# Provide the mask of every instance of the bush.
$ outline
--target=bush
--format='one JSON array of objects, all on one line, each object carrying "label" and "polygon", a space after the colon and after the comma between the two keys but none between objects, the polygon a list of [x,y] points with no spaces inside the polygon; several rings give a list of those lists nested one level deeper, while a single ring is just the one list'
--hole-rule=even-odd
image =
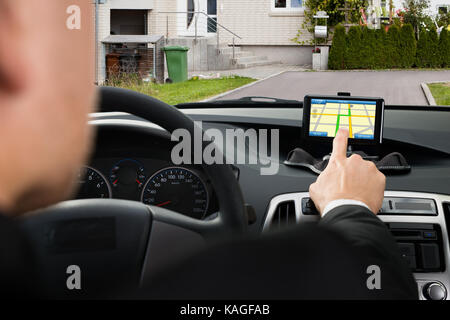
[{"label": "bush", "polygon": [[374,68],[379,69],[387,68],[388,66],[388,61],[386,53],[387,41],[387,35],[384,28],[380,29],[375,30],[375,39],[376,43],[375,43],[373,55],[374,59]]},{"label": "bush", "polygon": [[419,38],[417,43],[416,62],[416,66],[421,67],[429,67],[429,59],[428,55],[429,55],[430,42],[428,33],[426,30],[422,29],[419,35]]},{"label": "bush", "polygon": [[439,50],[438,50],[440,54],[440,63],[442,67],[450,67],[450,35],[448,30],[444,28],[441,32],[439,42]]},{"label": "bush", "polygon": [[432,68],[439,67],[441,58],[439,52],[439,42],[436,30],[432,29],[429,31],[422,29],[419,35],[419,38],[417,46],[416,63],[417,67],[428,67]]},{"label": "bush", "polygon": [[441,63],[441,56],[439,50],[439,40],[438,35],[436,29],[432,29],[429,31],[430,47],[429,57],[430,61],[430,67],[435,68],[436,68],[440,67]]},{"label": "bush", "polygon": [[399,49],[401,58],[400,61],[400,67],[405,68],[410,68],[414,65],[416,54],[416,47],[417,45],[413,28],[410,24],[406,24],[401,27],[400,32],[400,40],[399,44],[400,48]]},{"label": "bush", "polygon": [[360,54],[360,67],[364,69],[375,69],[375,59],[374,54],[376,42],[375,33],[376,31],[363,26],[361,36],[361,46],[362,46]]},{"label": "bush", "polygon": [[332,45],[330,50],[329,59],[329,68],[333,70],[338,70],[345,69],[345,63],[344,58],[346,46],[346,35],[345,28],[339,25],[335,29]]},{"label": "bush", "polygon": [[392,25],[389,29],[387,33],[387,42],[386,53],[388,57],[387,62],[388,60],[388,67],[391,68],[398,68],[401,64],[400,59],[401,61],[400,42],[400,32],[398,27],[394,25]]},{"label": "bush", "polygon": [[348,69],[356,69],[361,68],[361,52],[362,48],[361,39],[361,28],[358,26],[351,26],[346,38],[346,47],[344,60]]},{"label": "bush", "polygon": [[368,69],[399,68],[410,68],[414,66],[435,68],[440,67],[450,67],[450,32],[447,30],[443,30],[439,38],[435,29],[431,28],[429,31],[424,28],[420,31],[419,40],[416,41],[412,25],[406,24],[401,27],[392,24],[387,33],[383,29],[371,30],[366,27],[352,26],[347,34],[343,26],[337,26],[335,32],[329,58],[329,67],[334,70],[367,68]]}]

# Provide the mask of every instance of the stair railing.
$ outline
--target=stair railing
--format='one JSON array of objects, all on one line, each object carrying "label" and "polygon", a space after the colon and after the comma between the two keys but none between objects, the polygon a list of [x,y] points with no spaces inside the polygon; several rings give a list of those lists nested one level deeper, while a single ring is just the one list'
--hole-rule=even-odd
[{"label": "stair railing", "polygon": [[232,60],[234,64],[236,60],[236,39],[242,40],[242,37],[241,37],[222,24],[218,22],[216,17],[213,17],[204,12],[198,11],[188,11],[184,12],[174,11],[169,12],[158,12],[158,14],[167,14],[165,21],[166,25],[166,39],[170,38],[169,37],[169,31],[170,27],[169,19],[169,15],[173,15],[182,14],[187,16],[192,14],[192,21],[194,24],[194,38],[196,42],[199,37],[199,26],[200,16],[204,16],[206,19],[206,29],[216,31],[211,33],[216,33],[217,47],[217,55],[221,54],[220,53],[220,29],[231,35],[232,39],[231,48],[232,46]]}]

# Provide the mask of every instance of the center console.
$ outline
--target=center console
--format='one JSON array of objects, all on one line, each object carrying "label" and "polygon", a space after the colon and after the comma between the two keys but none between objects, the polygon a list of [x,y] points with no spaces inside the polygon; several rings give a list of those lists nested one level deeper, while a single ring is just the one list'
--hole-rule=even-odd
[{"label": "center console", "polygon": [[[380,219],[385,222],[398,244],[401,256],[411,269],[417,282],[420,298],[424,300],[445,300],[450,299],[448,292],[450,288],[450,272],[448,268],[450,261],[449,235],[446,225],[446,220],[450,219],[450,196],[424,193],[386,191],[382,208],[378,214]],[[310,199],[308,193],[292,193],[280,195],[272,199],[269,205],[263,229],[263,233],[291,223],[297,223],[311,221],[317,221],[319,217],[314,205]]]}]

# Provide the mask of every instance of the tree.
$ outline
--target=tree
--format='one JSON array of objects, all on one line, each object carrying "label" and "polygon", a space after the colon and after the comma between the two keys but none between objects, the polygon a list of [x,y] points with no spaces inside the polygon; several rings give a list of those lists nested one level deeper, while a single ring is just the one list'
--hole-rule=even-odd
[{"label": "tree", "polygon": [[387,35],[384,28],[380,28],[382,29],[377,29],[375,32],[375,38],[376,44],[374,48],[374,54],[373,52],[374,60],[374,67],[378,69],[382,69],[388,67],[388,56],[386,52],[387,42]]},{"label": "tree", "polygon": [[358,26],[352,26],[347,34],[345,56],[344,58],[348,69],[356,69],[361,68],[361,52],[362,48],[361,43],[361,28]]},{"label": "tree", "polygon": [[374,53],[376,44],[375,31],[366,27],[362,27],[361,42],[362,49],[361,50],[361,68],[366,69],[371,69],[375,68],[375,58]]},{"label": "tree", "polygon": [[387,35],[387,45],[386,52],[388,56],[388,64],[390,68],[397,68],[401,66],[401,57],[402,53],[400,50],[400,42],[401,44],[400,36],[400,32],[398,27],[394,25],[392,25],[389,29]]},{"label": "tree", "polygon": [[345,28],[339,24],[335,29],[332,45],[330,50],[329,59],[329,68],[333,70],[338,70],[345,69],[345,61],[344,59],[346,47],[346,35]]},{"label": "tree", "polygon": [[441,56],[439,52],[439,41],[437,32],[435,28],[432,28],[429,32],[430,47],[429,56],[430,63],[430,67],[435,68],[440,67]]},{"label": "tree", "polygon": [[439,50],[438,50],[440,54],[440,62],[442,67],[450,67],[450,34],[448,30],[447,29],[443,29],[440,34],[439,43]]},{"label": "tree", "polygon": [[[325,11],[329,17],[327,23],[329,27],[334,27],[345,21],[345,12],[338,8],[343,8],[347,2],[349,8],[354,8],[354,10],[348,12],[350,22],[354,23],[358,23],[360,16],[360,9],[366,7],[366,0],[304,0],[304,6],[308,9],[304,11],[304,19],[302,24],[295,37],[290,40],[294,42],[303,45],[310,41],[310,45],[315,41],[311,40],[304,41],[306,32],[313,33],[315,22],[314,16],[319,11]],[[325,40],[319,39],[320,43]]]},{"label": "tree", "polygon": [[439,27],[447,28],[450,24],[450,12],[446,13],[439,13],[437,19],[437,23]]},{"label": "tree", "polygon": [[404,23],[412,25],[417,38],[418,34],[419,36],[420,28],[421,24],[424,23],[427,18],[426,12],[430,5],[430,0],[405,0],[403,4],[405,9],[404,19]]},{"label": "tree", "polygon": [[431,57],[430,59],[431,53],[431,47],[430,32],[424,29],[422,29],[419,35],[419,39],[417,44],[416,63],[417,67],[431,67]]},{"label": "tree", "polygon": [[305,18],[311,22],[313,21],[313,16],[319,11],[325,11],[329,15],[328,24],[331,26],[335,26],[345,21],[345,12],[337,9],[344,7],[346,2],[350,8],[356,8],[349,13],[350,17],[350,21],[355,23],[359,21],[360,17],[359,8],[365,8],[366,2],[365,0],[305,0],[304,5],[309,10],[305,10]]},{"label": "tree", "polygon": [[413,28],[410,24],[406,24],[401,27],[400,32],[400,52],[401,54],[400,67],[406,68],[410,68],[414,65],[416,54],[416,46],[417,46]]}]

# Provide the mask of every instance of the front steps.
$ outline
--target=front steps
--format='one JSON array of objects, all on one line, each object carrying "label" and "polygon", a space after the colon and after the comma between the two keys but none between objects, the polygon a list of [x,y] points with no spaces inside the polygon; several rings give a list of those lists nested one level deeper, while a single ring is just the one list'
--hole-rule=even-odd
[{"label": "front steps", "polygon": [[259,56],[255,55],[251,52],[247,51],[242,51],[240,47],[235,47],[234,50],[235,54],[233,60],[233,47],[223,47],[219,48],[219,54],[229,59],[230,61],[230,67],[233,69],[244,69],[258,66],[262,66],[271,65],[279,63],[278,61],[273,61],[269,60],[266,56]]}]

